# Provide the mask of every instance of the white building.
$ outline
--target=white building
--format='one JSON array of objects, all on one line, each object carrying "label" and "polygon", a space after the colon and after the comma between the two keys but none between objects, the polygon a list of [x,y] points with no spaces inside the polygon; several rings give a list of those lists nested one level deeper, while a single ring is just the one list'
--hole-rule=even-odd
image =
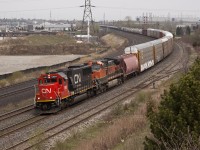
[{"label": "white building", "polygon": [[47,22],[45,22],[45,23],[37,25],[34,25],[34,29],[37,30],[38,28],[38,30],[53,31],[68,31],[75,27],[77,25],[73,24],[54,24]]}]

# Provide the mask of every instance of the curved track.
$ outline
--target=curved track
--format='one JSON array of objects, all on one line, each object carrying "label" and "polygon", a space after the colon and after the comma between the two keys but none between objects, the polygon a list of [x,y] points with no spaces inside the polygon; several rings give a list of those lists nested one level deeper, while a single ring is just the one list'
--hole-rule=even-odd
[{"label": "curved track", "polygon": [[[7,87],[1,88],[0,89],[0,107],[1,107],[10,103],[18,103],[21,101],[23,101],[29,99],[34,98],[35,92],[35,90],[34,85],[37,84],[37,80],[35,79],[33,79],[28,81],[12,85]],[[150,41],[154,39],[155,38],[147,37],[142,35],[127,33],[121,32],[123,31],[118,31],[110,30],[110,32],[115,32],[116,34],[126,38],[129,40],[129,44],[127,46],[135,44],[138,44]],[[112,57],[120,55],[124,53],[124,51],[125,45],[124,47],[122,47],[116,51],[106,56],[107,57]]]},{"label": "curved track", "polygon": [[[133,95],[137,91],[150,85],[158,80],[168,77],[183,67],[182,65],[187,59],[187,55],[184,49],[180,43],[176,43],[174,52],[168,57],[160,63],[154,67],[142,73],[141,75],[129,80],[124,84],[98,96],[94,98],[90,99],[86,101],[81,105],[77,105],[72,108],[67,109],[60,113],[55,116],[41,116],[33,118],[29,120],[25,120],[20,123],[15,125],[19,127],[15,129],[11,127],[8,131],[4,130],[4,134],[0,137],[1,144],[3,149],[29,149],[50,139],[57,137],[57,136],[66,132],[70,129],[78,125],[95,116],[101,112],[109,108]],[[38,125],[41,130],[38,134],[34,131],[38,129]],[[22,136],[17,136],[19,132]],[[12,144],[10,144],[10,141],[13,141]],[[16,140],[15,137],[19,137]],[[40,140],[38,142],[38,136]]]},{"label": "curved track", "polygon": [[29,110],[33,110],[33,105],[29,105],[24,107],[10,112],[0,115],[0,120],[1,122],[12,117],[14,117],[26,112],[31,111]]}]

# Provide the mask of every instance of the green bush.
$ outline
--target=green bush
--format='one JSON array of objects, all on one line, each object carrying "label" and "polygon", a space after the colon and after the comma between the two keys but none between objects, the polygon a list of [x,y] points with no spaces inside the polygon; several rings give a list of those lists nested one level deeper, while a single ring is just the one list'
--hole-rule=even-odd
[{"label": "green bush", "polygon": [[169,149],[167,148],[174,149],[193,149],[188,145],[192,145],[187,143],[188,139],[193,139],[193,146],[196,146],[198,150],[200,147],[199,139],[200,131],[200,59],[196,59],[194,66],[191,69],[186,75],[181,78],[177,84],[172,84],[168,93],[166,90],[162,96],[162,101],[159,108],[158,107],[158,112],[153,112],[153,109],[149,109],[148,117],[150,121],[150,126],[153,137],[147,137],[145,143],[145,149]]}]

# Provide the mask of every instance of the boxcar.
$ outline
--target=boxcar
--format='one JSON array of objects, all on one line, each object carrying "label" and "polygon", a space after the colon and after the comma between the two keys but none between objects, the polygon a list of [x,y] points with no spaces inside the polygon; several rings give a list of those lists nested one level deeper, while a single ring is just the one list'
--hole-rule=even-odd
[{"label": "boxcar", "polygon": [[155,64],[161,61],[164,57],[164,53],[163,49],[162,40],[158,39],[159,40],[155,40],[151,42],[154,46],[154,60]]},{"label": "boxcar", "polygon": [[151,28],[147,29],[147,36],[152,37],[154,37],[154,29],[149,29]]},{"label": "boxcar", "polygon": [[170,52],[169,50],[169,46],[168,39],[165,37],[161,39],[162,41],[163,48],[164,52],[164,58],[167,57]]},{"label": "boxcar", "polygon": [[154,66],[154,57],[153,44],[150,42],[146,42],[148,43],[144,43],[142,44],[136,45],[136,47],[138,50],[138,56],[140,71],[141,72],[153,66]]}]

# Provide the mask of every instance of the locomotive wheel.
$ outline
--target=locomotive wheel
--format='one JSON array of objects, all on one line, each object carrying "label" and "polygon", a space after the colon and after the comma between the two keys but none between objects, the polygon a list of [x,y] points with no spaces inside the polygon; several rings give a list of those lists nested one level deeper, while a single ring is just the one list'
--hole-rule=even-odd
[{"label": "locomotive wheel", "polygon": [[63,109],[67,107],[67,105],[66,101],[63,100],[61,103],[61,109]]},{"label": "locomotive wheel", "polygon": [[124,83],[125,79],[126,78],[122,76],[121,79],[122,83]]},{"label": "locomotive wheel", "polygon": [[123,83],[122,80],[122,78],[118,78],[118,83],[117,84],[119,85]]}]

